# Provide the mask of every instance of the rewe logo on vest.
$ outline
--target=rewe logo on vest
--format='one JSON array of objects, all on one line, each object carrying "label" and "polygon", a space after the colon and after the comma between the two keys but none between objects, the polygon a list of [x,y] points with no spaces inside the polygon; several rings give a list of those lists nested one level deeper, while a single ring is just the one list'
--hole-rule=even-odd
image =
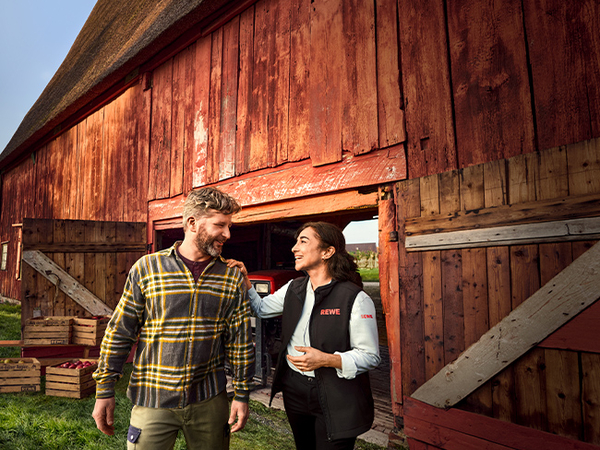
[{"label": "rewe logo on vest", "polygon": [[321,315],[341,315],[340,310],[339,308],[335,309],[321,309],[320,314]]}]

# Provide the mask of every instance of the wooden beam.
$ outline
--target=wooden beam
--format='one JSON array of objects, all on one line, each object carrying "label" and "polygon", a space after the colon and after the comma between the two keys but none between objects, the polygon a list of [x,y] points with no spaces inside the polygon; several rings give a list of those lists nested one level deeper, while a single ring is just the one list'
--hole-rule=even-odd
[{"label": "wooden beam", "polygon": [[103,253],[126,252],[146,252],[146,242],[114,242],[96,243],[92,242],[78,243],[68,243],[60,242],[58,243],[34,243],[25,245],[23,250],[38,250],[44,253]]},{"label": "wooden beam", "polygon": [[463,399],[516,360],[556,330],[600,298],[600,241],[583,254],[515,309],[500,322],[483,335],[480,339],[413,393],[413,398],[437,407],[450,407]]},{"label": "wooden beam", "polygon": [[549,450],[598,450],[598,446],[566,437],[470,412],[454,408],[446,410],[439,409],[407,397],[404,404],[404,432],[408,438],[432,446],[422,448],[442,448],[448,450],[462,450],[469,449],[478,450],[507,449],[526,450],[538,450],[542,448]]},{"label": "wooden beam", "polygon": [[454,212],[449,214],[442,214],[410,218],[405,219],[405,231],[408,236],[477,229],[519,225],[521,224],[557,221],[589,217],[600,216],[600,195],[594,195],[577,196],[541,201],[521,203],[479,209]]},{"label": "wooden beam", "polygon": [[[396,181],[406,178],[406,163],[402,144],[358,156],[345,155],[340,162],[317,167],[313,167],[309,160],[284,164],[275,168],[264,169],[237,177],[234,181],[228,180],[212,185],[233,196],[245,208],[270,203],[301,198],[310,201],[309,197],[324,194],[334,194],[353,189],[362,191],[368,186],[373,186],[375,191],[378,185]],[[156,221],[181,217],[186,196],[180,195],[176,197],[148,202],[148,212],[149,224]]]},{"label": "wooden beam", "polygon": [[405,244],[407,251],[421,251],[509,245],[529,244],[547,242],[561,242],[579,240],[591,240],[600,239],[600,217],[585,218],[552,222],[547,222],[479,229],[455,231],[432,234],[415,235],[406,237]]},{"label": "wooden beam", "polygon": [[23,252],[23,260],[67,295],[93,315],[112,315],[113,311],[109,308],[97,297],[48,257],[38,250],[27,250]]}]

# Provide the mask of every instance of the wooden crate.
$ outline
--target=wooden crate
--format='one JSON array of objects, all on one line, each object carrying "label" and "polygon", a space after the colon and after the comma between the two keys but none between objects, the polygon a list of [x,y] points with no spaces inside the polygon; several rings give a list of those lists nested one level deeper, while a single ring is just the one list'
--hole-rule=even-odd
[{"label": "wooden crate", "polygon": [[[97,369],[97,360],[89,359],[72,359],[46,368],[46,380],[45,391],[46,395],[76,398],[80,399],[87,397],[95,392],[96,383],[92,378],[92,373]],[[64,368],[60,367],[63,363],[68,362],[74,363],[78,361],[90,361],[92,365],[80,369],[74,368]]]},{"label": "wooden crate", "polygon": [[47,317],[32,318],[27,320],[23,332],[23,341],[24,345],[67,345],[71,343],[71,336],[73,317],[61,316],[49,316]]},{"label": "wooden crate", "polygon": [[5,359],[0,359],[0,393],[19,392],[35,392],[40,390],[41,366],[40,362],[34,358],[7,358]]},{"label": "wooden crate", "polygon": [[90,346],[99,346],[102,340],[108,323],[111,318],[107,316],[100,316],[96,317],[90,317],[74,318],[72,329],[72,343],[75,344]]}]

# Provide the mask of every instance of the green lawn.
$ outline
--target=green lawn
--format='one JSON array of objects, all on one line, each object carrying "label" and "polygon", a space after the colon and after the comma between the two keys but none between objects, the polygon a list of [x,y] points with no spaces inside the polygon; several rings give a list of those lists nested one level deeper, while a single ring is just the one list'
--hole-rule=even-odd
[{"label": "green lawn", "polygon": [[[131,367],[128,363],[124,377],[117,383],[115,422],[115,436],[107,436],[98,431],[91,416],[95,401],[92,396],[82,400],[48,396],[44,394],[44,377],[42,377],[42,391],[34,393],[0,394],[0,449],[23,450],[113,450],[126,448],[126,434],[129,422],[131,403],[125,394]],[[285,413],[265,406],[260,402],[250,401],[251,415],[243,431],[233,434],[230,448],[234,450],[265,449],[282,450],[294,449],[293,439]],[[0,340],[20,340],[20,307],[6,304],[0,303]],[[358,441],[355,449],[368,450],[380,450],[384,448],[362,441]],[[19,349],[1,347],[4,357],[20,357]],[[176,450],[186,449],[184,438],[180,435],[175,446]]]},{"label": "green lawn", "polygon": [[379,270],[380,269],[377,268],[373,269],[359,269],[359,273],[363,281],[363,282],[372,281],[376,282],[379,281]]}]

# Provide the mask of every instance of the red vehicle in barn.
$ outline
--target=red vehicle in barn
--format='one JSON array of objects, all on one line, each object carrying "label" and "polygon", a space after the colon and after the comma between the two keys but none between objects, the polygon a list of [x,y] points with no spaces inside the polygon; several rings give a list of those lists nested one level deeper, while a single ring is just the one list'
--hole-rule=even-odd
[{"label": "red vehicle in barn", "polygon": [[[252,316],[252,322],[254,330],[256,357],[256,373],[255,378],[259,380],[262,385],[266,385],[272,366],[276,361],[281,345],[281,317],[277,317],[268,319],[260,319]],[[253,286],[259,295],[263,297],[273,293],[283,286],[290,280],[304,275],[296,270],[276,269],[272,270],[262,270],[251,272],[248,275]]]}]

